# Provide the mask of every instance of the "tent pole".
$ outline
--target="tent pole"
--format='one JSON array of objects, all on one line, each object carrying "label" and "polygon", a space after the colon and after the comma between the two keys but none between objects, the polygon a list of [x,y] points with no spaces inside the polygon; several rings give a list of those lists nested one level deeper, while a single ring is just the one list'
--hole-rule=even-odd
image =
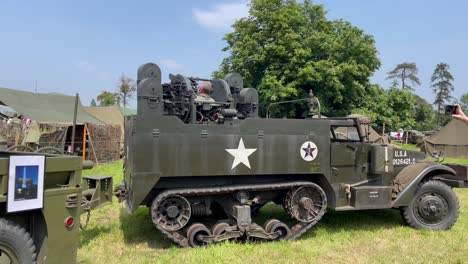
[{"label": "tent pole", "polygon": [[80,94],[76,93],[75,100],[74,112],[73,121],[72,135],[71,142],[71,154],[74,154],[74,147],[75,139],[76,127],[77,111],[78,105],[79,95]]},{"label": "tent pole", "polygon": [[83,131],[83,144],[82,151],[83,149],[82,158],[83,161],[86,160],[86,140],[87,130],[87,126],[85,123]]}]

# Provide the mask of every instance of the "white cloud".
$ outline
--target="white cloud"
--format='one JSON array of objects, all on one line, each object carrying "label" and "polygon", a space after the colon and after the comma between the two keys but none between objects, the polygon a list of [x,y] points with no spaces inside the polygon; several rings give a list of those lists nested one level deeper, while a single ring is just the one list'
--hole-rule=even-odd
[{"label": "white cloud", "polygon": [[225,29],[229,30],[234,22],[240,18],[248,16],[248,11],[249,9],[246,1],[243,1],[239,3],[230,3],[218,4],[209,10],[203,10],[194,8],[192,12],[195,19],[201,26],[212,29]]},{"label": "white cloud", "polygon": [[87,61],[81,61],[77,63],[76,66],[78,69],[84,72],[90,73],[95,71],[96,69],[96,67],[91,63]]},{"label": "white cloud", "polygon": [[177,70],[182,68],[182,65],[176,62],[175,60],[171,59],[162,59],[161,61],[160,59],[160,64],[164,67],[170,70]]}]

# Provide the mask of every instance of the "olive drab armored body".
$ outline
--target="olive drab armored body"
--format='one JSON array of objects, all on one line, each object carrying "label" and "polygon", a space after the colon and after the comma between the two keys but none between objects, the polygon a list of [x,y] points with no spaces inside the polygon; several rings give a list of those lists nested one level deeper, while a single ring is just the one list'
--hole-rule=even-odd
[{"label": "olive drab armored body", "polygon": [[86,214],[89,222],[90,210],[112,203],[112,178],[107,176],[90,176],[82,177],[82,170],[89,169],[93,166],[92,161],[82,161],[82,157],[52,154],[0,151],[0,264],[67,263],[75,263],[79,240],[80,228],[85,226],[80,224],[80,215]]},{"label": "olive drab armored body", "polygon": [[[423,153],[398,149],[387,145],[369,143],[367,129],[358,118],[296,119],[267,119],[258,117],[259,98],[255,88],[245,88],[241,75],[234,73],[229,74],[223,79],[205,79],[180,75],[169,75],[170,83],[161,84],[161,70],[156,64],[148,63],[138,68],[138,114],[125,119],[125,141],[124,180],[116,190],[119,201],[125,201],[128,210],[132,212],[142,205],[148,206],[154,226],[167,237],[183,247],[205,245],[227,240],[263,240],[296,239],[318,223],[328,208],[336,210],[352,210],[394,208],[402,209],[405,221],[413,227],[428,229],[449,229],[458,218],[458,200],[450,187],[467,187],[467,174],[458,173],[451,167],[426,160]],[[255,216],[262,213],[260,208],[270,202],[281,205],[292,220],[284,222],[275,219],[259,222]],[[310,106],[313,111],[314,99],[310,92]]]}]

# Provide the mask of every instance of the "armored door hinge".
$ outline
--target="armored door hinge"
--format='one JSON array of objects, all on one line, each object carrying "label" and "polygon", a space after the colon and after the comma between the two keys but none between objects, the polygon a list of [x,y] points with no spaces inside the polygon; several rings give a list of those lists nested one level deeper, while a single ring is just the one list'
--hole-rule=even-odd
[{"label": "armored door hinge", "polygon": [[310,132],[309,135],[309,139],[311,139],[311,140],[315,138],[315,133],[314,132]]},{"label": "armored door hinge", "polygon": [[152,132],[152,136],[155,137],[159,137],[160,135],[160,130],[158,129],[153,129]]},{"label": "armored door hinge", "polygon": [[264,138],[264,131],[260,130],[258,132],[258,138]]}]

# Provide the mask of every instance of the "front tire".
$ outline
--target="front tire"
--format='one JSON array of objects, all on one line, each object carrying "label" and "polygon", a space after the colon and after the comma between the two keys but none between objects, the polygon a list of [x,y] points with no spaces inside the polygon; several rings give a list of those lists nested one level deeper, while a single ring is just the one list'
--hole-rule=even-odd
[{"label": "front tire", "polygon": [[29,233],[23,228],[11,222],[4,219],[0,218],[0,263],[4,263],[13,264],[17,263],[26,264],[32,264],[36,262],[36,257],[35,246],[31,237]]},{"label": "front tire", "polygon": [[408,206],[402,207],[402,212],[403,218],[407,224],[417,229],[440,230],[448,230],[454,225],[457,220],[459,213],[459,203],[456,195],[449,186],[442,182],[434,180],[430,180],[422,184],[419,188]]}]

